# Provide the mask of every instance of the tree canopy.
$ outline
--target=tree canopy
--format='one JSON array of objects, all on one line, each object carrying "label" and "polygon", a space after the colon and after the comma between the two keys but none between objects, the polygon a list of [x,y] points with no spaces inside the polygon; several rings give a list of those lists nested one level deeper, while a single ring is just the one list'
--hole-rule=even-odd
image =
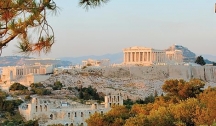
[{"label": "tree canopy", "polygon": [[195,63],[196,63],[202,66],[206,64],[206,62],[205,62],[203,57],[202,56],[198,56],[196,59]]},{"label": "tree canopy", "polygon": [[[215,97],[216,93],[216,88],[210,88],[203,90],[204,82],[198,79],[193,79],[189,81],[179,80],[167,80],[164,84],[162,88],[165,93],[165,96],[161,96],[155,97],[155,99],[152,103],[142,104],[134,104],[130,109],[125,106],[115,106],[107,113],[102,114],[96,113],[90,116],[90,118],[86,120],[87,124],[90,126],[96,125],[101,126],[161,126],[189,126],[212,125],[216,125],[215,121],[216,113],[215,105],[216,99]],[[176,98],[176,100],[172,99]]]},{"label": "tree canopy", "polygon": [[[1,0],[0,3],[0,55],[1,53],[3,48],[7,46],[14,38],[19,38],[19,41],[17,45],[19,52],[25,54],[38,53],[40,54],[41,52],[48,53],[51,49],[52,45],[54,44],[55,40],[54,30],[47,20],[48,13],[51,12],[56,13],[58,9],[58,8],[54,0]],[[81,6],[82,6],[87,9],[89,8],[93,8],[99,6],[104,3],[108,2],[110,0],[79,0],[80,7]],[[31,35],[33,31],[38,31],[38,33],[33,36],[31,36]]]}]

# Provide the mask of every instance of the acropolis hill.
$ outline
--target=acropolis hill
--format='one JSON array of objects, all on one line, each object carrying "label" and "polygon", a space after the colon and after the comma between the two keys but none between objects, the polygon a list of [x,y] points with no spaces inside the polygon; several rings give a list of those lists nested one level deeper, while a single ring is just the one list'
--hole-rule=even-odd
[{"label": "acropolis hill", "polygon": [[[47,80],[42,82],[43,84],[47,86],[54,83],[56,80],[60,81],[67,87],[72,87],[81,86],[86,87],[91,85],[96,88],[98,92],[103,92],[104,94],[115,93],[119,93],[123,94],[123,98],[125,99],[129,98],[134,100],[137,99],[142,99],[151,94],[153,94],[156,90],[159,94],[163,93],[161,87],[166,79],[180,79],[189,80],[193,78],[198,78],[204,80],[206,83],[206,87],[211,86],[216,86],[216,67],[212,66],[194,66],[172,65],[166,65],[164,66],[141,66],[119,67],[112,67],[96,68],[88,67],[84,69],[79,69],[81,70],[76,69],[66,70],[65,72],[57,74],[52,76]],[[69,94],[69,91],[59,91],[59,94],[65,94],[63,93]]]},{"label": "acropolis hill", "polygon": [[[152,48],[138,47],[136,46],[127,48],[123,50],[124,54],[123,59],[124,59],[122,64],[118,64],[110,65],[108,59],[102,60],[84,60],[82,65],[78,67],[74,66],[67,68],[56,67],[51,70],[51,65],[46,66],[37,63],[37,66],[31,66],[13,67],[8,67],[3,69],[2,83],[7,81],[7,85],[3,84],[1,85],[2,89],[7,89],[11,85],[10,83],[19,81],[23,84],[27,86],[34,82],[40,82],[50,89],[49,85],[53,85],[54,82],[59,81],[66,87],[63,88],[67,89],[67,87],[77,87],[81,86],[86,87],[91,86],[96,88],[98,92],[102,92],[105,94],[119,93],[123,94],[123,98],[125,99],[129,98],[134,100],[137,99],[143,99],[156,91],[160,94],[162,93],[161,87],[165,80],[170,79],[180,79],[189,80],[195,78],[201,79],[205,81],[207,86],[211,85],[215,85],[216,81],[216,66],[202,66],[183,62],[186,60],[194,60],[195,54],[189,51],[188,49],[178,45],[172,45],[169,49],[165,50],[157,50]],[[73,95],[73,93],[67,90],[63,90],[55,92],[60,95],[66,95],[70,94]],[[41,61],[45,62],[45,60],[26,60],[29,62]],[[59,62],[59,60],[52,60],[53,63]],[[53,70],[53,75],[48,75]]]},{"label": "acropolis hill", "polygon": [[[39,119],[40,125],[56,124],[60,123],[66,125],[78,125],[80,124],[85,126],[88,124],[84,121],[89,118],[92,113],[98,112],[102,114],[108,112],[111,108],[112,105],[123,105],[123,100],[131,99],[132,100],[145,100],[146,97],[157,94],[162,95],[162,86],[166,80],[173,79],[182,79],[186,81],[193,79],[202,79],[205,83],[205,88],[210,87],[216,87],[216,66],[210,65],[206,65],[202,66],[191,62],[186,63],[185,60],[191,61],[195,59],[194,55],[190,55],[190,57],[184,57],[184,51],[174,47],[166,50],[160,50],[144,47],[133,46],[128,48],[123,49],[124,54],[123,57],[123,62],[120,64],[110,64],[110,59],[100,59],[102,60],[89,59],[83,60],[82,64],[66,67],[57,67],[60,60],[52,59],[27,59],[24,66],[14,66],[2,67],[1,72],[1,76],[0,89],[9,91],[9,87],[16,82],[26,86],[30,89],[35,87],[29,86],[33,83],[34,84],[42,85],[42,88],[50,92],[49,96],[43,96],[31,95],[32,99],[33,100],[25,102],[19,106],[19,113],[27,120]],[[104,97],[105,101],[99,104],[94,101],[90,104],[90,102],[80,102],[83,100],[78,92],[78,89],[83,89],[90,86],[94,89],[95,88],[97,93]],[[62,84],[61,89],[54,89],[55,83],[57,82]],[[12,91],[9,93],[16,93]]]}]

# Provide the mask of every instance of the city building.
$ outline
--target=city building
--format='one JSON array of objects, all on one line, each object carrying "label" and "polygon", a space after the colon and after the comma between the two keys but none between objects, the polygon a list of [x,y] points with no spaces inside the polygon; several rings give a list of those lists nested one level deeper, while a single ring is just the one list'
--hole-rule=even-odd
[{"label": "city building", "polygon": [[83,66],[109,66],[110,64],[110,60],[109,59],[105,59],[99,60],[87,59],[89,60],[83,60],[82,63]]},{"label": "city building", "polygon": [[39,119],[39,125],[41,126],[45,126],[53,124],[62,124],[66,126],[67,126],[71,125],[76,126],[80,125],[87,126],[85,120],[89,118],[91,114],[93,114],[96,112],[102,114],[106,113],[110,110],[112,105],[123,105],[123,98],[119,94],[117,95],[113,95],[105,96],[105,102],[102,104],[95,103],[88,105],[90,104],[82,104],[69,100],[46,98],[35,97],[28,103],[22,103],[19,107],[19,111],[22,116],[27,120],[34,120]]},{"label": "city building", "polygon": [[28,86],[32,83],[35,83],[48,79],[53,72],[53,65],[42,65],[39,63],[35,63],[37,64],[32,65],[14,66],[2,67],[2,71],[1,78],[2,83],[9,84],[11,84],[15,82],[18,82],[24,85]]},{"label": "city building", "polygon": [[123,64],[128,65],[145,65],[143,66],[158,65],[173,64],[177,64],[181,63],[183,58],[182,55],[182,51],[178,50],[171,51],[159,50],[151,48],[142,47],[136,46],[132,47],[131,47],[123,49],[124,57],[124,59]]},{"label": "city building", "polygon": [[62,61],[60,59],[56,59],[46,58],[33,58],[29,59],[24,59],[25,66],[26,65],[32,65],[36,64],[47,65],[51,65],[55,68],[60,66],[58,64]]}]

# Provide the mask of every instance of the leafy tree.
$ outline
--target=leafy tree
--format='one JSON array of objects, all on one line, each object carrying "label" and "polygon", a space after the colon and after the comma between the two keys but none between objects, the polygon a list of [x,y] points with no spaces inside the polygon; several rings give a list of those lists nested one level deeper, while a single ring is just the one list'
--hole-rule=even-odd
[{"label": "leafy tree", "polygon": [[[52,46],[54,42],[54,30],[47,20],[47,18],[49,11],[55,13],[56,13],[58,8],[54,0],[1,0],[0,3],[0,50],[7,46],[9,42],[15,38],[19,37],[19,41],[17,46],[20,50],[20,53],[28,54],[37,52],[39,55],[42,50],[44,53],[48,53],[51,49]],[[84,6],[84,8],[93,8],[107,2],[109,0],[79,0],[79,2],[80,6]],[[39,29],[38,33],[33,35],[37,35],[34,40],[30,35],[32,34],[31,32]]]},{"label": "leafy tree", "polygon": [[213,66],[216,66],[216,63],[214,62],[213,61]]},{"label": "leafy tree", "polygon": [[94,114],[90,116],[90,118],[86,120],[86,122],[88,125],[89,126],[104,126],[105,124],[104,116],[96,112],[95,114],[94,112]]},{"label": "leafy tree", "polygon": [[135,117],[132,117],[126,120],[126,122],[124,126],[150,126],[151,124],[147,117],[147,116],[140,114]]},{"label": "leafy tree", "polygon": [[15,111],[14,110],[18,108],[18,106],[24,101],[17,99],[19,100],[5,100],[3,101],[1,106],[0,107],[0,111],[6,111],[10,113],[10,114],[14,114]]},{"label": "leafy tree", "polygon": [[204,90],[201,89],[205,86],[204,82],[198,79],[192,79],[188,82],[185,81],[181,79],[179,80],[175,79],[177,80],[166,80],[163,86],[162,87],[163,91],[169,94],[166,95],[176,98],[175,97],[180,100],[189,98],[190,97],[195,97]]},{"label": "leafy tree", "polygon": [[25,100],[31,100],[32,99],[30,95],[26,95],[25,98]]},{"label": "leafy tree", "polygon": [[44,88],[43,84],[39,83],[33,83],[29,86],[32,88]]},{"label": "leafy tree", "polygon": [[128,98],[129,99],[123,100],[123,104],[128,108],[131,108],[134,103],[132,100]]},{"label": "leafy tree", "polygon": [[52,86],[53,90],[61,90],[63,86],[61,82],[60,81],[56,81],[54,84],[53,88]]},{"label": "leafy tree", "polygon": [[206,64],[206,62],[205,62],[203,57],[202,56],[198,56],[195,61],[195,63],[196,63],[202,66]]},{"label": "leafy tree", "polygon": [[15,83],[11,85],[9,89],[10,90],[14,91],[17,90],[24,90],[29,89],[27,87],[19,83]]},{"label": "leafy tree", "polygon": [[38,120],[32,121],[34,120],[30,120],[26,122],[25,122],[22,120],[13,119],[11,120],[7,120],[3,122],[3,125],[6,126],[36,126],[40,125],[38,124]]},{"label": "leafy tree", "polygon": [[93,100],[98,100],[102,101],[103,100],[103,96],[100,96],[96,89],[91,87],[90,85],[88,88],[84,87],[85,88],[81,87],[80,89],[76,88],[79,92],[79,98],[81,99],[88,100],[92,99]]},{"label": "leafy tree", "polygon": [[179,120],[184,123],[188,126],[193,126],[195,125],[194,118],[197,116],[195,115],[197,106],[199,106],[199,102],[198,99],[194,98],[190,98],[177,104],[171,104],[173,105],[169,106],[169,109],[176,120]]},{"label": "leafy tree", "polygon": [[51,94],[51,91],[47,89],[46,90],[44,86],[42,85],[44,84],[38,83],[33,83],[29,86],[31,87],[31,91],[33,91],[33,93],[40,95],[47,95]]},{"label": "leafy tree", "polygon": [[153,103],[155,101],[155,97],[157,97],[157,95],[156,93],[154,97],[151,93],[150,95],[143,100],[139,99],[138,101],[137,99],[135,103],[140,104],[144,104]]},{"label": "leafy tree", "polygon": [[198,99],[202,105],[203,106],[199,106],[199,108],[197,108],[196,116],[195,121],[196,125],[211,125],[214,121],[216,118],[216,103],[215,105],[216,101],[216,97],[215,99],[216,93],[216,88],[209,88],[204,91],[204,92],[199,95]]},{"label": "leafy tree", "polygon": [[65,126],[62,124],[53,124],[51,125],[47,125],[50,126]]},{"label": "leafy tree", "polygon": [[88,126],[94,126],[92,125],[103,126],[121,126],[125,124],[125,120],[129,118],[130,116],[129,109],[124,106],[114,106],[109,112],[103,115],[96,113],[90,116],[90,118],[86,120]]}]

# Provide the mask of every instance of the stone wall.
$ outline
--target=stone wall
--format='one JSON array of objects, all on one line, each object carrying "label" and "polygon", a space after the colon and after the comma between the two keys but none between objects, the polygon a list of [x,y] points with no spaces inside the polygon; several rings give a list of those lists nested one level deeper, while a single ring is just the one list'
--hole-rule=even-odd
[{"label": "stone wall", "polygon": [[216,82],[216,66],[192,66],[174,65],[167,65],[163,66],[141,66],[121,67],[110,67],[102,68],[100,69],[102,73],[103,76],[111,78],[121,78],[130,77],[134,79],[154,80],[158,80],[175,79],[180,79],[189,80],[192,78],[198,78],[208,82]]}]

